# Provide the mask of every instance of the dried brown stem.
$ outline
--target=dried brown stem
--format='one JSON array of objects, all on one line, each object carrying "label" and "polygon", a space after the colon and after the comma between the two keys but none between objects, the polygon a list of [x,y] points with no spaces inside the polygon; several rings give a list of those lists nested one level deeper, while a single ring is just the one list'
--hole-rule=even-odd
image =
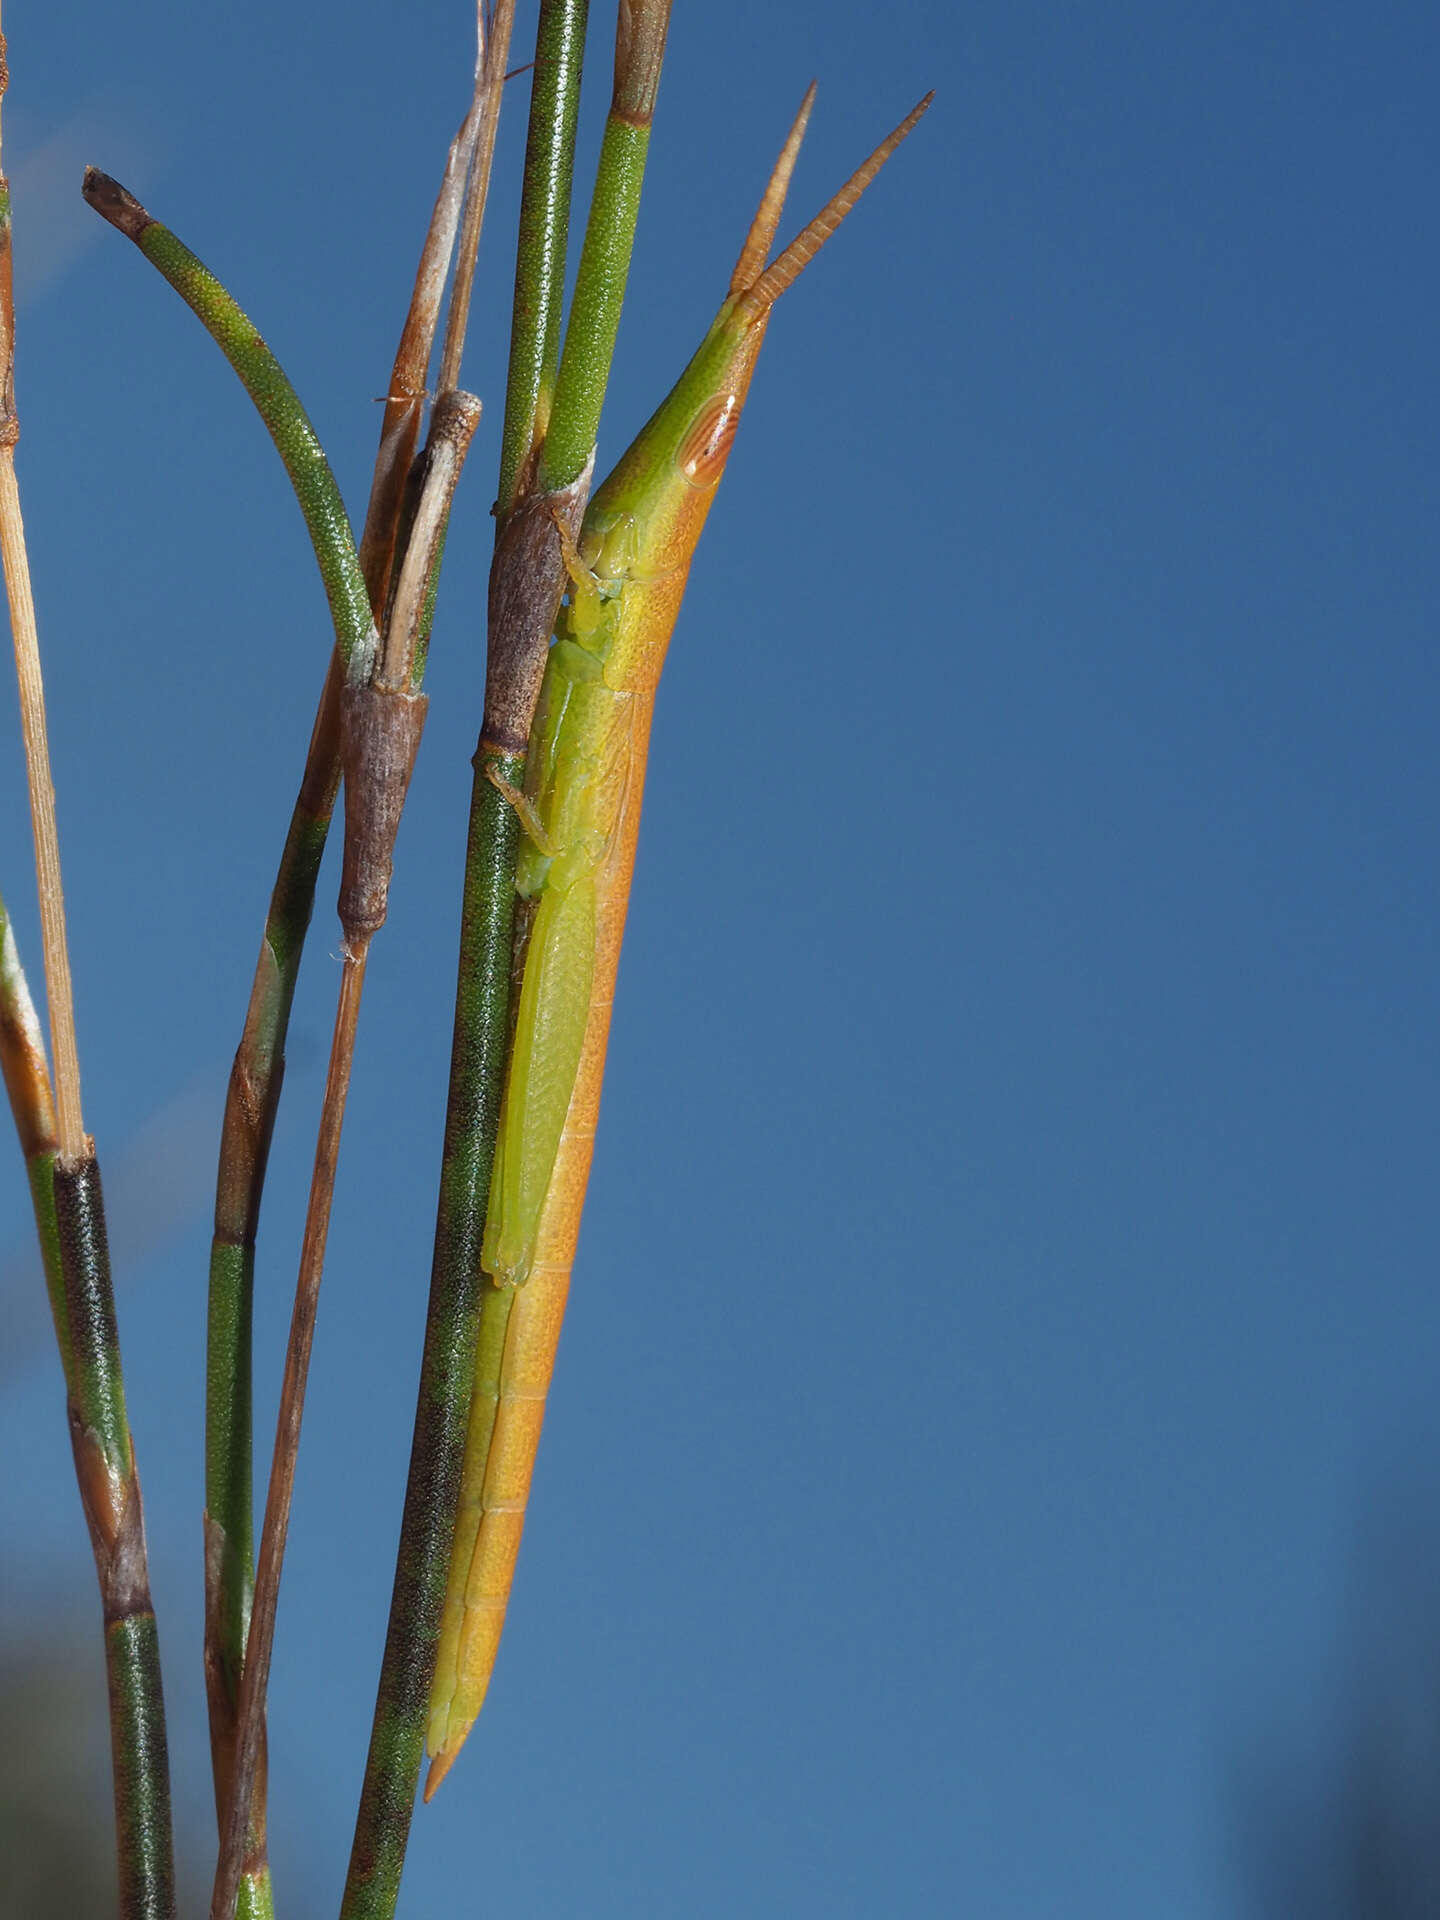
[{"label": "dried brown stem", "polygon": [[419,261],[412,294],[391,372],[359,558],[377,620],[387,598],[406,481],[417,450],[426,394],[427,376],[442,301],[488,96],[482,27],[471,103],[451,146]]},{"label": "dried brown stem", "polygon": [[240,1876],[244,1868],[251,1807],[263,1745],[264,1705],[273,1648],[276,1607],[292,1500],[308,1367],[313,1341],[330,1212],[368,950],[368,939],[347,943],[289,1337],[246,1652],[239,1693],[232,1793],[223,1830],[211,1907],[211,1920],[232,1920]]},{"label": "dried brown stem", "polygon": [[0,442],[0,541],[13,636],[34,838],[47,1000],[55,1075],[60,1152],[77,1159],[85,1152],[78,1053],[60,863],[54,789],[50,765],[44,691],[35,615],[12,440]]},{"label": "dried brown stem", "polygon": [[[341,775],[343,666],[333,653],[267,922],[227,1101],[217,1192],[210,1298],[211,1340],[207,1490],[205,1655],[217,1804],[222,1822],[233,1797],[239,1678],[245,1664],[240,1624],[250,1613],[249,1288],[268,1151],[280,1095],[290,1002],[309,918],[315,877]],[[478,48],[473,99],[447,156],[391,372],[359,558],[377,625],[396,588],[403,514],[425,407],[427,373],[488,91],[483,35]],[[250,1871],[263,1836],[263,1782],[252,1794]],[[254,1739],[263,1768],[263,1712]]]},{"label": "dried brown stem", "polygon": [[[0,224],[0,547],[12,628],[34,838],[47,1000],[50,1021],[60,1152],[77,1159],[85,1153],[79,1067],[55,805],[37,627],[14,456],[19,430],[14,394],[14,305],[8,181],[0,170],[0,195],[5,203]],[[4,38],[0,33],[0,100],[9,81]]]},{"label": "dried brown stem", "polygon": [[468,181],[454,278],[436,388],[442,393],[458,385],[469,311],[478,244],[487,202],[501,102],[514,17],[514,0],[498,0],[491,16],[488,36],[481,21],[482,54],[476,103],[480,111],[479,130]]},{"label": "dried brown stem", "polygon": [[385,617],[382,649],[375,675],[375,685],[395,692],[407,689],[414,679],[435,572],[443,546],[453,495],[482,411],[479,398],[462,390],[443,390],[436,400],[420,468],[412,478],[414,505],[405,539],[403,559],[392,575],[393,598]]}]

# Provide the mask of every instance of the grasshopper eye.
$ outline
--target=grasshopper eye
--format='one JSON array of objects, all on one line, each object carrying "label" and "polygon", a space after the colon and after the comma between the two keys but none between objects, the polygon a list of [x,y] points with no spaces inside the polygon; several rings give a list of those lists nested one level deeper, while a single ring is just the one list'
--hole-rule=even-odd
[{"label": "grasshopper eye", "polygon": [[706,404],[686,434],[677,453],[677,463],[688,482],[699,490],[708,490],[717,484],[725,466],[738,424],[742,403],[739,394],[729,392],[715,397]]}]

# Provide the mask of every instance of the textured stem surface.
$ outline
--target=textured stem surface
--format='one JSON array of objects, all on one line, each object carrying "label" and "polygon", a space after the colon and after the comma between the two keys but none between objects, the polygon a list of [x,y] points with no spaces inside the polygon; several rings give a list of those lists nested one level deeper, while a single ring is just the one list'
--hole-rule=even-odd
[{"label": "textured stem surface", "polygon": [[[395,1912],[423,1751],[427,1710],[449,1561],[474,1364],[479,1250],[498,1112],[506,1035],[518,823],[482,769],[488,759],[519,781],[529,713],[516,722],[507,696],[501,730],[519,742],[496,760],[483,741],[477,753],[464,885],[459,975],[442,1173],[425,1342],[399,1550],[375,1713],[342,1908],[343,1920],[378,1920]],[[500,499],[502,516],[518,465],[531,447],[537,402],[546,368],[553,379],[563,285],[573,142],[586,8],[574,0],[542,0],[523,197]],[[495,700],[495,578],[492,570],[487,717]],[[553,608],[541,613],[540,661],[549,637]]]},{"label": "textured stem surface", "polygon": [[513,507],[519,490],[532,484],[534,463],[549,415],[558,360],[573,172],[573,156],[589,0],[541,0],[533,73],[531,107],[519,222],[511,341],[497,506],[502,523]]},{"label": "textured stem surface", "polygon": [[41,1034],[4,905],[0,900],[0,1063],[29,1177],[39,1242],[60,1349],[77,1483],[95,1558],[102,1608],[109,1699],[121,1920],[171,1920],[175,1910],[167,1749],[157,1632],[148,1583],[141,1499],[126,1411],[99,1172],[93,1154],[66,1158],[58,1150],[54,1105]]},{"label": "textured stem surface", "polygon": [[[206,1398],[205,1667],[217,1819],[222,1819],[232,1794],[239,1691],[253,1592],[251,1317],[257,1232],[268,1156],[283,1080],[288,1022],[317,880],[339,783],[339,655],[333,653],[271,901],[240,1044],[231,1071],[222,1131],[210,1270]],[[237,1910],[242,1920],[266,1920],[272,1910],[262,1774],[255,1790]]]},{"label": "textured stem surface", "polygon": [[295,1295],[249,1628],[238,1695],[230,1791],[221,1822],[221,1841],[212,1898],[211,1920],[231,1920],[246,1868],[253,1801],[262,1771],[265,1699],[273,1647],[275,1615],[292,1501],[298,1446],[330,1213],[368,945],[360,939],[347,946]]},{"label": "textured stem surface", "polygon": [[[269,1151],[283,1083],[288,1023],[318,877],[341,776],[341,700],[345,660],[339,645],[332,655],[271,900],[243,1031],[232,1069],[222,1134],[210,1271],[207,1373],[205,1663],[217,1818],[223,1824],[234,1794],[239,1698],[254,1592],[252,1493],[252,1312],[257,1233]],[[425,403],[427,370],[488,93],[485,69],[480,61],[471,106],[450,148],[392,368],[358,562],[372,619],[378,623],[399,564],[402,507],[416,454]],[[249,1832],[243,1854],[236,1911],[241,1920],[268,1920],[273,1910],[265,1840],[264,1716],[256,1726]],[[409,639],[418,677],[423,661],[443,533],[443,517],[432,539],[427,596]],[[468,395],[454,397],[464,428],[447,436],[452,455],[445,508],[476,417]]]},{"label": "textured stem surface", "polygon": [[[475,1359],[480,1309],[479,1252],[490,1182],[508,1036],[519,823],[499,787],[522,785],[527,741],[548,646],[566,577],[558,520],[577,538],[593,467],[593,448],[633,233],[643,145],[663,49],[669,4],[621,5],[611,120],[622,128],[602,155],[576,306],[567,340],[585,338],[584,375],[572,377],[567,399],[554,390],[585,7],[562,0],[542,0],[517,260],[510,370],[499,492],[501,516],[489,587],[487,685],[468,832],[457,1003],[426,1344],[396,1578],[374,1730],[343,1915],[348,1920],[383,1920],[393,1912],[421,1757],[455,1526],[460,1467],[476,1389]],[[547,427],[585,449],[560,483],[542,490],[536,468],[548,459]]]},{"label": "textured stem surface", "polygon": [[482,773],[477,758],[462,916],[456,1012],[429,1310],[396,1572],[372,1734],[342,1909],[342,1920],[381,1920],[395,1909],[423,1753],[428,1702],[443,1605],[474,1369],[481,1234],[489,1185],[506,1037],[517,824],[512,810]]},{"label": "textured stem surface", "polygon": [[554,404],[540,456],[539,485],[547,491],[574,483],[593,456],[628,275],[656,95],[669,24],[670,0],[622,0],[617,28],[614,85],[560,365],[556,378]]},{"label": "textured stem surface", "polygon": [[[35,1215],[62,1361],[77,1482],[94,1553],[104,1620],[121,1920],[172,1920],[175,1909],[168,1761],[157,1629],[149,1589],[140,1488],[127,1416],[98,1164],[84,1130],[63,899],[35,615],[14,464],[19,429],[14,397],[14,319],[9,187],[0,171],[0,540],[15,646],[30,787],[47,988],[57,1065],[58,1101],[53,1097],[40,1033],[2,903],[0,917],[0,1057],[30,1180]],[[0,34],[0,97],[9,83],[5,44]]]}]

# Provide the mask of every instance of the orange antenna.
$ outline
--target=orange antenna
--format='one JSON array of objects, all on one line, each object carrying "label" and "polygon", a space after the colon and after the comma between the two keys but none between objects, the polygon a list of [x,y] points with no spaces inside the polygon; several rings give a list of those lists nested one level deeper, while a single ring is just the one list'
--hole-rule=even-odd
[{"label": "orange antenna", "polygon": [[928,93],[881,144],[774,262],[741,297],[741,304],[757,314],[765,313],[798,276],[843,221],[882,167],[913,129],[933,101],[933,91]]},{"label": "orange antenna", "polygon": [[761,273],[774,241],[789,185],[816,95],[816,84],[812,79],[782,149],[732,275],[729,291],[732,296],[746,291]]}]

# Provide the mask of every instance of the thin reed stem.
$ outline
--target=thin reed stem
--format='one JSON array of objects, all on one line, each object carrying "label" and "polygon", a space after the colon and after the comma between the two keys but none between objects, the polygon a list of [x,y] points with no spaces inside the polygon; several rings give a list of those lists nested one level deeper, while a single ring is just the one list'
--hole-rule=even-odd
[{"label": "thin reed stem", "polygon": [[[520,482],[533,491],[535,455],[548,411],[558,355],[576,122],[587,9],[584,0],[541,0],[522,201],[498,508],[505,556],[491,567],[486,713],[477,755],[467,844],[452,1060],[427,1326],[396,1572],[370,1746],[342,1908],[342,1920],[388,1920],[397,1900],[419,1774],[452,1542],[474,1371],[479,1302],[479,1253],[496,1133],[507,1032],[518,822],[486,770],[519,783],[541,666],[560,593],[552,510],[577,528],[585,494],[534,503],[506,542]],[[534,589],[537,551],[543,560],[537,609]]]},{"label": "thin reed stem", "polygon": [[[452,1059],[427,1328],[395,1582],[370,1747],[341,1920],[386,1920],[394,1913],[413,1807],[440,1633],[475,1370],[482,1279],[479,1266],[508,1034],[519,822],[496,782],[519,786],[535,700],[565,576],[555,516],[577,532],[588,489],[590,460],[554,493],[539,493],[535,478],[556,376],[586,7],[581,0],[541,0],[523,190],[499,493],[500,526],[490,580],[487,684],[468,831]],[[649,116],[669,8],[643,2],[620,10],[615,102]],[[590,276],[628,266],[629,239],[591,251]],[[633,233],[634,195],[609,193],[602,176],[596,198],[627,207]]]},{"label": "thin reed stem", "polygon": [[[31,799],[47,991],[57,1068],[58,1099],[52,1093],[40,1032],[2,902],[0,917],[0,1056],[27,1170],[64,1373],[76,1477],[96,1563],[103,1615],[109,1701],[121,1920],[171,1920],[175,1909],[168,1759],[157,1629],[149,1589],[140,1486],[126,1408],[99,1168],[84,1123],[37,629],[14,463],[19,428],[14,395],[14,314],[9,187],[0,171],[0,546],[14,638]],[[0,34],[0,99],[9,83],[4,40]]]},{"label": "thin reed stem", "polygon": [[[256,1234],[266,1165],[283,1077],[285,1036],[317,875],[341,774],[343,670],[360,680],[376,666],[378,615],[391,588],[402,505],[424,406],[426,373],[462,203],[492,84],[482,57],[470,108],[450,152],[388,391],[364,540],[358,558],[337,488],[309,422],[284,374],[236,303],[201,263],[117,184],[92,170],[86,177],[86,199],[140,247],[196,312],[239,373],[281,452],[311,533],[335,624],[336,647],[312,734],[309,755],[272,898],[242,1038],[232,1073],[222,1138],[211,1268],[207,1408],[206,1667],[217,1805],[222,1817],[233,1796],[244,1646],[253,1622],[251,1479],[251,1322]],[[259,1920],[271,1912],[262,1791],[256,1792],[256,1772],[263,1764],[263,1719],[250,1736],[247,1768],[252,1815],[243,1850],[238,1912]],[[435,548],[422,612],[409,623],[412,655],[422,668],[443,526],[430,532]],[[469,418],[455,459],[453,402],[442,438],[452,457],[444,510],[475,419],[460,402],[460,416]]]},{"label": "thin reed stem", "polygon": [[389,571],[396,555],[404,489],[419,444],[429,368],[447,277],[463,215],[467,189],[488,97],[483,5],[477,15],[477,54],[472,98],[463,122],[452,143],[423,247],[386,394],[379,442],[359,558],[377,622],[388,597]]},{"label": "thin reed stem", "polygon": [[[232,1796],[239,1689],[253,1600],[251,1332],[256,1240],[269,1148],[282,1087],[289,1016],[321,862],[341,775],[340,693],[344,669],[338,649],[332,656],[272,897],[242,1037],[231,1074],[221,1145],[210,1275],[207,1385],[205,1658],[217,1816],[222,1821]],[[471,165],[487,98],[482,36],[472,102],[451,147],[422,251],[388,386],[359,560],[373,616],[378,623],[389,591],[407,477],[414,461],[424,409],[427,371]],[[272,1901],[266,1858],[263,1729],[237,1908],[241,1920],[268,1920]]]},{"label": "thin reed stem", "polygon": [[669,24],[671,0],[621,0],[617,26],[613,89],[562,355],[556,379],[553,412],[546,429],[539,465],[539,485],[545,492],[574,484],[593,455],[627,280],[655,104]]},{"label": "thin reed stem", "polygon": [[[483,1019],[494,1046],[484,1062],[489,1081],[473,1105],[484,1126],[484,1184],[469,1196],[476,1213],[451,1231],[478,1266],[509,1037],[509,1005],[516,950],[529,926],[517,923],[514,870],[522,830],[504,791],[524,785],[525,751],[548,647],[567,577],[559,527],[577,541],[593,470],[595,441],[625,289],[651,123],[669,21],[670,0],[622,0],[617,22],[614,86],[574,295],[548,417],[544,416],[544,387],[533,429],[541,438],[530,492],[521,496],[499,533],[490,582],[490,649],[485,712],[476,760],[465,898],[467,915],[483,906],[489,924],[470,931],[470,942],[490,974],[463,983],[457,1002],[455,1058],[476,1056],[478,1035],[460,1039],[467,1022]],[[467,1409],[465,1459],[484,1458],[496,1415],[499,1370],[513,1299],[512,1290],[491,1285],[481,1272],[477,1290],[476,1365]],[[427,1742],[433,1760],[441,1745],[443,1704],[452,1690],[463,1612],[463,1583],[480,1523],[479,1507],[461,1501],[454,1526]],[[426,1799],[444,1775],[432,1764]],[[442,1195],[449,1178],[448,1161],[442,1169]]]},{"label": "thin reed stem", "polygon": [[[339,699],[342,672],[337,651],[330,664],[270,904],[241,1040],[232,1067],[222,1128],[209,1282],[207,1355],[204,1655],[217,1821],[222,1819],[232,1796],[239,1690],[253,1594],[251,1321],[257,1232],[268,1154],[282,1086],[289,1017],[320,866],[340,780]],[[240,1920],[267,1920],[273,1909],[266,1841],[265,1802],[261,1773],[255,1787],[237,1910]]]},{"label": "thin reed stem", "polygon": [[236,1909],[263,1741],[264,1705],[273,1648],[276,1604],[288,1530],[309,1360],[313,1340],[330,1211],[368,949],[366,940],[345,953],[286,1358],[247,1645],[240,1680],[231,1790],[222,1825],[219,1857],[211,1907],[211,1920],[230,1920]]},{"label": "thin reed stem", "polygon": [[518,231],[516,274],[497,510],[502,525],[523,485],[528,491],[549,413],[559,356],[575,140],[589,0],[541,0]]},{"label": "thin reed stem", "polygon": [[62,1362],[77,1479],[96,1562],[102,1602],[110,1715],[121,1920],[170,1920],[175,1912],[167,1751],[157,1631],[149,1594],[141,1499],[125,1406],[98,1167],[92,1153],[70,1160],[59,1153],[54,1104],[44,1045],[4,904],[0,899],[0,1062],[29,1178],[36,1224]]},{"label": "thin reed stem", "polygon": [[[55,1073],[59,1147],[70,1157],[85,1151],[78,1054],[56,816],[37,625],[14,456],[19,433],[14,384],[15,337],[9,179],[0,170],[0,546],[12,631],[32,821],[45,975]],[[0,33],[0,104],[9,85],[4,37]]]},{"label": "thin reed stem", "polygon": [[337,645],[348,669],[358,655],[357,671],[367,672],[377,643],[377,633],[344,504],[320,442],[288,378],[252,322],[210,270],[119,183],[92,167],[86,169],[82,191],[90,206],[131,240],[197,315],[240,378],[262,418],[286,468],[306,522],[329,603]]},{"label": "thin reed stem", "polygon": [[[341,496],[317,436],[292,386],[249,318],[210,271],[118,183],[91,168],[85,176],[85,199],[131,240],[190,305],[236,370],[276,444],[302,509],[330,605],[336,649],[313,730],[307,763],[272,897],[242,1038],[232,1071],[223,1127],[211,1259],[208,1327],[205,1548],[206,1584],[205,1665],[217,1814],[232,1798],[240,1678],[251,1615],[251,1308],[260,1199],[283,1075],[285,1035],[319,867],[339,782],[339,687],[343,665],[373,666],[378,640],[374,615]],[[267,1854],[263,1792],[253,1792],[254,1821],[244,1843],[239,1911],[243,1920],[268,1920],[273,1908]],[[263,1750],[263,1726],[254,1741]]]},{"label": "thin reed stem", "polygon": [[[231,1737],[231,1763],[211,1909],[228,1920],[244,1887],[247,1835],[254,1832],[254,1802],[263,1767],[264,1707],[308,1368],[365,965],[371,939],[384,921],[393,845],[423,723],[425,703],[417,688],[424,669],[438,572],[453,494],[480,411],[477,399],[452,388],[438,396],[424,453],[401,480],[401,460],[414,435],[443,276],[440,254],[455,227],[456,184],[463,155],[471,153],[462,235],[463,297],[467,297],[485,189],[474,173],[493,154],[493,134],[482,139],[487,111],[497,106],[511,19],[505,6],[503,38],[484,46],[474,103],[452,149],[396,362],[367,522],[363,567],[367,592],[386,603],[376,646],[349,652],[339,696],[339,759],[345,775],[346,845],[340,908],[345,965],[295,1299],[268,1495]],[[447,338],[457,358],[465,335],[453,312]],[[249,1395],[231,1385],[232,1405]]]},{"label": "thin reed stem", "polygon": [[[482,8],[480,31],[481,56],[478,66],[476,99],[479,115],[476,146],[466,191],[454,280],[436,383],[438,393],[458,387],[468,322],[479,241],[485,216],[515,11],[514,0],[497,0],[491,9]],[[490,15],[488,32],[484,23],[486,10]]]},{"label": "thin reed stem", "polygon": [[347,675],[340,697],[340,750],[345,782],[345,854],[338,905],[344,963],[285,1366],[267,1501],[237,1704],[230,1797],[224,1812],[212,1903],[213,1920],[230,1920],[241,1885],[254,1796],[262,1765],[265,1698],[312,1343],[365,968],[372,939],[386,920],[393,848],[423,726],[426,699],[417,691],[433,585],[453,494],[480,411],[475,397],[455,392],[442,395],[433,415],[426,453],[416,467],[417,491],[402,557],[389,569],[395,588],[371,682]]},{"label": "thin reed stem", "polygon": [[[59,1147],[69,1157],[79,1157],[85,1150],[78,1051],[60,861],[54,787],[51,774],[43,678],[14,454],[17,425],[12,412],[0,422],[0,436],[9,429],[11,438],[0,440],[0,559],[3,563],[13,639],[22,733],[26,758],[52,1048],[56,1066],[56,1097]],[[3,216],[8,236],[8,205]]]}]

